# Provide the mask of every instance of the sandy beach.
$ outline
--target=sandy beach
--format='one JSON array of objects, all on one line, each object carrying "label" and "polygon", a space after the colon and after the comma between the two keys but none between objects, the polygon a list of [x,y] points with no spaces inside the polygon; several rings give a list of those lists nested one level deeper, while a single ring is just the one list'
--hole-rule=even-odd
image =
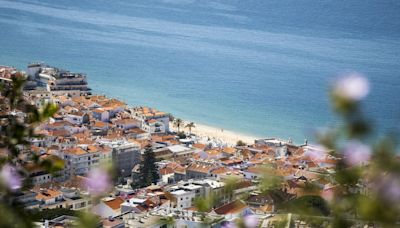
[{"label": "sandy beach", "polygon": [[[198,136],[203,137],[208,137],[211,139],[218,139],[230,145],[236,145],[237,141],[241,140],[247,144],[253,144],[255,139],[259,138],[255,136],[251,136],[236,132],[206,125],[202,124],[199,124],[195,122],[195,128],[192,128],[192,133]],[[189,129],[184,127],[188,123],[191,121],[185,121],[184,119],[184,123],[180,129],[180,130],[185,132],[189,132]],[[177,127],[176,129],[172,121],[169,126],[175,131],[177,131]]]}]

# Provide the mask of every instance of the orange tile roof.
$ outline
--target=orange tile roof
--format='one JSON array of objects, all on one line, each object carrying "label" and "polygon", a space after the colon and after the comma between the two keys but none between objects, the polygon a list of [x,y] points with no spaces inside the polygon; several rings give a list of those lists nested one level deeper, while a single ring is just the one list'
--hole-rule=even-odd
[{"label": "orange tile roof", "polygon": [[226,153],[232,154],[236,152],[236,149],[232,147],[225,147],[225,149],[224,147],[222,151]]},{"label": "orange tile roof", "polygon": [[243,203],[243,202],[239,200],[234,200],[236,201],[231,202],[220,207],[214,210],[216,214],[223,215],[229,214],[238,213],[242,211],[246,208],[247,208],[247,205]]},{"label": "orange tile roof", "polygon": [[199,143],[196,143],[192,145],[194,147],[198,149],[204,150],[207,146],[207,145]]},{"label": "orange tile roof", "polygon": [[165,175],[174,173],[174,170],[173,169],[169,167],[165,167],[165,168],[160,169],[159,173],[161,174],[159,175]]},{"label": "orange tile roof", "polygon": [[123,119],[115,121],[115,124],[119,125],[122,124],[139,124],[139,121],[135,119]]},{"label": "orange tile roof", "polygon": [[79,147],[75,147],[73,148],[69,148],[63,151],[68,154],[79,155],[87,154],[87,152],[81,148]]},{"label": "orange tile roof", "polygon": [[52,189],[48,189],[43,191],[38,192],[38,193],[35,198],[37,199],[35,200],[46,200],[54,198],[62,195],[62,192],[57,190]]},{"label": "orange tile roof", "polygon": [[119,197],[116,198],[108,201],[103,201],[104,205],[105,204],[109,207],[114,210],[116,210],[120,209],[120,205],[125,201]]},{"label": "orange tile roof", "polygon": [[225,167],[220,167],[211,171],[212,174],[224,174],[230,172],[231,170]]},{"label": "orange tile roof", "polygon": [[107,123],[100,121],[95,121],[93,125],[91,126],[99,128],[103,128],[108,125]]},{"label": "orange tile roof", "polygon": [[187,171],[191,171],[203,173],[209,173],[214,167],[210,165],[204,165],[198,164],[192,163],[194,164],[189,165],[186,170]]}]

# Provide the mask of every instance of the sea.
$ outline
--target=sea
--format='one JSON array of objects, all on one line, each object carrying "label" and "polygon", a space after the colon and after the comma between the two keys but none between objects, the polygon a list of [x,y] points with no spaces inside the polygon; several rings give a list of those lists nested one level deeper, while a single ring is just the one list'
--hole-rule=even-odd
[{"label": "sea", "polygon": [[333,113],[329,100],[329,90],[337,77],[343,73],[356,71],[365,75],[371,83],[371,92],[363,103],[363,109],[378,133],[399,131],[400,121],[400,0],[394,0],[210,0],[82,0],[78,1],[56,0],[0,0],[0,65],[10,65],[25,70],[28,63],[40,62],[77,72],[86,73],[93,92],[121,99],[130,105],[146,105],[168,112],[178,117],[199,123],[259,137],[277,137],[301,143],[307,138],[312,141],[317,130],[342,125],[341,119]]}]

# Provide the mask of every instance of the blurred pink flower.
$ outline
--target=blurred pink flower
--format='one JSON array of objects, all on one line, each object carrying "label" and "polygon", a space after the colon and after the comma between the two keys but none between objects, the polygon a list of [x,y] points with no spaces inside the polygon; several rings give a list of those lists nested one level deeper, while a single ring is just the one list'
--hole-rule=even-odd
[{"label": "blurred pink flower", "polygon": [[97,196],[101,195],[105,193],[109,190],[111,186],[109,174],[104,170],[99,168],[95,168],[90,171],[87,176],[84,183],[86,187],[90,194]]},{"label": "blurred pink flower", "polygon": [[10,189],[14,191],[20,189],[22,186],[22,178],[15,167],[10,165],[4,165],[2,169],[0,175],[0,177],[3,183]]},{"label": "blurred pink flower", "polygon": [[334,199],[335,191],[335,187],[333,185],[329,184],[327,185],[325,185],[321,195],[322,198],[329,202],[330,202]]},{"label": "blurred pink flower", "polygon": [[369,82],[362,74],[354,72],[356,73],[351,73],[344,76],[339,79],[336,83],[334,89],[334,93],[340,97],[353,101],[357,101],[361,100],[368,95],[369,91]]},{"label": "blurred pink flower", "polygon": [[259,220],[257,217],[258,216],[253,215],[249,215],[244,217],[244,224],[246,228],[254,228],[258,226]]},{"label": "blurred pink flower", "polygon": [[362,143],[358,141],[350,141],[344,146],[343,151],[343,155],[346,163],[351,166],[358,165],[365,163],[369,161],[371,156],[371,149],[369,146]]}]

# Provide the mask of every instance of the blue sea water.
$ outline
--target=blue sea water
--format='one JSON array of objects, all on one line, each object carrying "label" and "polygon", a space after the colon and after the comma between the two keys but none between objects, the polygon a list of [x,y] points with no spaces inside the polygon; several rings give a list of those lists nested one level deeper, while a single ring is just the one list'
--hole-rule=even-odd
[{"label": "blue sea water", "polygon": [[398,129],[400,119],[400,1],[396,0],[251,0],[247,1],[225,0],[218,1],[194,0],[150,0],[136,1],[122,0],[40,1],[30,0],[6,1],[0,0],[0,64],[11,65],[24,69],[31,61],[40,61],[74,71],[87,73],[91,87],[96,92],[119,98],[132,105],[149,105],[172,113],[177,117],[257,136],[275,136],[294,139],[297,143],[311,137],[315,129],[322,126],[331,126],[338,123],[329,106],[328,89],[337,74],[346,71],[358,71],[368,76],[372,86],[371,92],[364,104],[365,109],[381,132]]}]

